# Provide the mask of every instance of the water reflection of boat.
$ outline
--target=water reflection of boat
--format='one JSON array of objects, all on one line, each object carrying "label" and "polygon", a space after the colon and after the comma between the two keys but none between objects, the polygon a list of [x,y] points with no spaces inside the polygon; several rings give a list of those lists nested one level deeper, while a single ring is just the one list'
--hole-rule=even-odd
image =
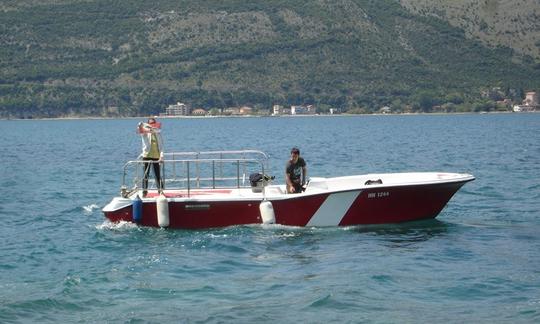
[{"label": "water reflection of boat", "polygon": [[[115,198],[103,208],[104,215],[113,222],[132,221],[144,226],[156,226],[176,228],[206,228],[248,224],[272,223],[295,226],[345,226],[365,224],[385,224],[435,218],[455,193],[466,183],[475,179],[471,174],[428,172],[371,174],[328,178],[311,178],[304,192],[297,194],[286,194],[285,185],[274,185],[265,172],[268,168],[267,154],[259,151],[246,150],[241,151],[184,152],[166,153],[162,166],[162,174],[166,174],[165,189],[161,194],[155,189],[151,190],[143,197],[142,184],[142,160],[130,161],[125,164],[121,196]],[[130,176],[133,180],[132,188],[128,188],[126,180]],[[249,174],[259,174],[249,182]]]},{"label": "water reflection of boat", "polygon": [[429,240],[434,237],[445,235],[449,230],[451,225],[436,219],[413,221],[395,224],[383,224],[361,225],[355,226],[350,228],[349,231],[361,234],[367,234],[379,237],[384,244],[397,247],[404,247]]}]

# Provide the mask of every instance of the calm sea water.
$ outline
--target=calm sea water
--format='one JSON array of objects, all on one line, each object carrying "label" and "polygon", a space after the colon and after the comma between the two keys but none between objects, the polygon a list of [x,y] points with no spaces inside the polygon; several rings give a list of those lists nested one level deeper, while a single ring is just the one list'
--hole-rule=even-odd
[{"label": "calm sea water", "polygon": [[517,323],[540,322],[540,114],[445,115],[275,118],[180,119],[162,120],[167,150],[263,149],[272,157],[271,170],[282,184],[283,168],[291,145],[300,146],[311,176],[336,176],[374,172],[415,171],[471,172],[478,178],[458,192],[436,220],[397,225],[339,228],[300,228],[276,226],[243,226],[209,230],[165,230],[107,223],[100,210],[119,190],[123,162],[138,155],[141,143],[134,131],[138,120],[82,120],[0,121],[1,164],[0,209],[0,322],[137,322],[328,323],[506,322]]}]

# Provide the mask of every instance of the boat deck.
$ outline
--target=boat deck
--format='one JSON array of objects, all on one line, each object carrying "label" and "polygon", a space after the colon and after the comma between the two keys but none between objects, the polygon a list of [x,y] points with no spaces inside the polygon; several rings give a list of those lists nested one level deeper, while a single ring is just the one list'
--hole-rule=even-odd
[{"label": "boat deck", "polygon": [[[273,185],[265,187],[265,192],[263,196],[262,191],[258,192],[254,192],[251,188],[237,188],[215,189],[210,188],[204,189],[193,189],[189,190],[183,189],[166,189],[163,191],[163,195],[168,198],[205,199],[229,199],[235,197],[242,198],[263,199],[264,196],[273,197],[287,195],[284,185]],[[155,198],[160,195],[157,190],[149,190],[145,198]],[[136,193],[142,198],[142,190]]]},{"label": "boat deck", "polygon": [[[447,173],[425,172],[427,173],[413,173],[375,174],[351,176],[332,178],[312,178],[308,184],[305,192],[293,195],[312,195],[327,192],[338,192],[342,191],[376,189],[380,188],[408,186],[467,181],[474,179],[471,175],[465,174]],[[267,198],[276,199],[291,198],[291,195],[286,193],[285,185],[268,185],[264,187],[264,193],[262,187],[256,188],[249,187],[227,188],[207,188],[183,189],[173,188],[164,190],[165,197],[173,199],[200,200],[204,199],[209,200],[237,200],[250,199],[261,200]],[[145,198],[150,199],[156,198],[159,194],[156,189],[151,189],[148,193]],[[130,194],[134,196],[136,193],[142,198],[142,189]]]}]

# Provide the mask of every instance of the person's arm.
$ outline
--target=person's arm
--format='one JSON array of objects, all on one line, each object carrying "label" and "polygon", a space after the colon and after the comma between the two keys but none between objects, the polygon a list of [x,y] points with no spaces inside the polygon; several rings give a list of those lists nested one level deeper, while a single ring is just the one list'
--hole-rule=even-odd
[{"label": "person's arm", "polygon": [[139,134],[145,134],[149,132],[148,127],[149,127],[148,124],[141,122],[138,123],[137,132]]},{"label": "person's arm", "polygon": [[142,144],[142,150],[140,156],[140,158],[143,158],[148,152],[150,145],[148,140],[148,136],[144,133],[140,133],[141,140]]},{"label": "person's arm", "polygon": [[290,178],[290,173],[289,175],[288,169],[289,163],[287,163],[286,166],[285,174],[286,188],[287,193],[291,193],[295,191],[293,184]]},{"label": "person's arm", "polygon": [[286,171],[285,176],[286,186],[286,190],[289,194],[290,190],[291,186],[292,186],[292,182],[291,181],[288,173]]},{"label": "person's arm", "polygon": [[303,187],[306,183],[307,177],[307,167],[305,164],[302,168],[302,185]]}]

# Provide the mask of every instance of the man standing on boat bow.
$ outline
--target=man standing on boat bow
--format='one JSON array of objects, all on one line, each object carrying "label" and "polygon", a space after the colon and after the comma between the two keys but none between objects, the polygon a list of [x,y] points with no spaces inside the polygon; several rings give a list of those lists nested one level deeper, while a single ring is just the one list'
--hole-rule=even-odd
[{"label": "man standing on boat bow", "polygon": [[143,192],[143,196],[146,196],[148,185],[148,179],[150,171],[150,166],[152,166],[156,180],[156,185],[159,192],[162,192],[163,186],[160,169],[160,163],[163,159],[163,141],[160,132],[161,124],[151,117],[146,124],[141,122],[138,125],[138,132],[141,136],[142,142],[142,152],[141,156],[143,161],[149,161],[144,163]]},{"label": "man standing on boat bow", "polygon": [[305,190],[304,186],[306,182],[307,174],[307,169],[305,160],[300,156],[300,150],[294,146],[291,150],[291,156],[290,160],[286,163],[286,172],[285,176],[287,189],[287,193],[300,193]]}]

